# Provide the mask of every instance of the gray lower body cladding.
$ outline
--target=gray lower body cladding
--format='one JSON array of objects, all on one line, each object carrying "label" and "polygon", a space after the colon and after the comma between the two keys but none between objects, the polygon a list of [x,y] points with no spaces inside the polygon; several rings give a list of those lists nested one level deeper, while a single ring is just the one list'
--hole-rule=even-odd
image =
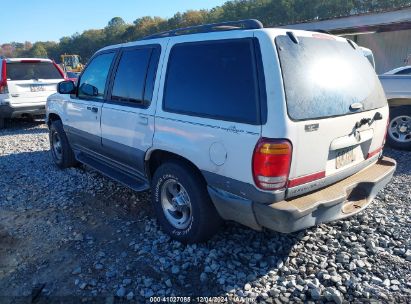
[{"label": "gray lower body cladding", "polygon": [[216,208],[221,216],[227,220],[233,220],[260,231],[263,227],[280,232],[289,233],[310,227],[315,225],[340,219],[351,216],[363,210],[370,204],[377,194],[392,179],[396,166],[395,160],[384,157],[374,164],[355,174],[334,184],[306,195],[270,204],[264,204],[245,199],[220,190],[209,187],[208,190]]}]

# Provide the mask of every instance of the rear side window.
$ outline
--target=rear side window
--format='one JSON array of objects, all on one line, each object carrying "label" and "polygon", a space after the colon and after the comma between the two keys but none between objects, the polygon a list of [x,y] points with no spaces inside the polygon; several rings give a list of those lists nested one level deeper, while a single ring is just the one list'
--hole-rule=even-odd
[{"label": "rear side window", "polygon": [[63,77],[55,66],[52,62],[12,62],[7,64],[7,80],[21,80],[44,79],[62,79]]},{"label": "rear side window", "polygon": [[141,49],[127,50],[123,51],[116,73],[112,93],[112,100],[139,103],[143,103],[144,99],[144,92],[151,55],[153,50],[150,48],[143,48]]},{"label": "rear side window", "polygon": [[164,110],[172,112],[182,113],[197,116],[206,117],[251,124],[259,124],[259,91],[253,39],[243,39],[177,44],[172,48],[168,65],[167,75],[164,98]]},{"label": "rear side window", "polygon": [[[81,98],[88,98],[92,97],[94,98],[103,99],[104,95],[107,78],[109,73],[112,62],[115,56],[115,52],[101,54],[95,57],[87,66],[81,77],[79,85],[79,91],[78,96]],[[93,86],[97,89],[96,96],[91,96],[85,93],[85,89],[86,84]]]}]

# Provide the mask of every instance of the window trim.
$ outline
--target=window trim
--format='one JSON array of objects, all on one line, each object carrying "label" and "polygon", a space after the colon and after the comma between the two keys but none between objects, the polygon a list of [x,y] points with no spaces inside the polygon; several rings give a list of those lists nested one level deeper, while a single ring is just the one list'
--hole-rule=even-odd
[{"label": "window trim", "polygon": [[[96,53],[92,56],[87,64],[79,76],[77,82],[77,88],[75,96],[76,99],[81,100],[92,101],[97,102],[104,103],[107,98],[108,88],[109,83],[114,65],[114,64],[117,60],[118,56],[118,49],[110,49],[108,50],[100,51]],[[110,53],[114,53],[114,56],[110,66],[105,84],[104,95],[103,93],[103,98],[89,97],[90,98],[79,97],[79,92],[81,80],[82,77],[87,68],[94,59],[101,55],[108,54]]]},{"label": "window trim", "polygon": [[[108,84],[107,97],[104,102],[108,104],[120,105],[130,107],[136,108],[145,109],[149,108],[152,103],[152,100],[148,101],[144,100],[146,95],[147,79],[151,65],[153,64],[155,65],[154,82],[155,84],[159,64],[161,56],[161,44],[148,44],[146,45],[137,45],[126,47],[122,47],[118,49],[119,51],[115,63],[111,72],[110,79]],[[143,93],[143,102],[139,103],[129,101],[115,100],[112,99],[112,95],[114,84],[116,74],[124,51],[129,51],[138,50],[141,49],[152,49],[150,54],[144,82]],[[155,54],[154,50],[158,50],[158,55],[157,62],[153,62],[153,57]],[[154,85],[153,88],[154,91]]]},{"label": "window trim", "polygon": [[[267,102],[265,80],[262,58],[259,41],[257,37],[245,37],[243,38],[234,38],[210,40],[204,40],[200,41],[176,43],[171,46],[168,57],[165,80],[164,81],[162,103],[162,109],[164,112],[184,115],[203,118],[226,121],[228,122],[239,123],[250,125],[262,125],[266,123],[267,119]],[[168,109],[165,105],[166,94],[168,82],[168,78],[170,73],[170,63],[172,59],[173,50],[176,46],[189,45],[197,45],[219,43],[237,42],[238,41],[248,41],[250,44],[251,57],[254,71],[254,79],[256,87],[256,112],[257,116],[255,122],[246,121],[240,118],[236,119],[218,115],[196,113],[196,112],[178,110]]]},{"label": "window trim", "polygon": [[[404,69],[399,71],[394,74],[394,75],[405,76],[410,76],[411,74],[411,68],[406,68]],[[404,73],[402,72],[407,71]]]}]

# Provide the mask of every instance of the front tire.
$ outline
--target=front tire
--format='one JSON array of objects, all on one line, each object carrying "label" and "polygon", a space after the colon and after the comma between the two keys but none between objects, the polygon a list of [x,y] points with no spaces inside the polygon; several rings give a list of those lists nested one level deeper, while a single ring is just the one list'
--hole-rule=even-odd
[{"label": "front tire", "polygon": [[61,121],[57,120],[51,122],[49,133],[50,148],[50,152],[53,160],[56,165],[61,169],[63,169],[75,166],[77,163],[75,159],[74,154],[71,148],[69,143]]},{"label": "front tire", "polygon": [[392,147],[397,149],[406,150],[411,150],[411,106],[401,106],[397,107],[390,108],[390,120],[388,128],[387,137],[387,143]]},{"label": "front tire", "polygon": [[208,194],[205,183],[200,174],[196,172],[184,163],[179,161],[171,161],[161,165],[155,172],[152,181],[152,200],[158,221],[163,230],[174,239],[186,243],[194,243],[203,242],[209,239],[218,232],[223,222],[215,208]]},{"label": "front tire", "polygon": [[5,128],[5,119],[4,118],[0,118],[0,130]]}]

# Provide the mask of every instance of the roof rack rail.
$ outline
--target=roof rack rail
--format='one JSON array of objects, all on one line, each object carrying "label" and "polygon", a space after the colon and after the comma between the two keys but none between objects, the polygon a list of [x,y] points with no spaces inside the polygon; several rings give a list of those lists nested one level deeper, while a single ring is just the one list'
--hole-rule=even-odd
[{"label": "roof rack rail", "polygon": [[307,31],[314,32],[322,33],[332,35],[334,35],[329,31],[321,29],[311,29],[313,30],[309,30]]},{"label": "roof rack rail", "polygon": [[263,24],[259,20],[253,19],[244,19],[246,20],[233,21],[201,25],[175,29],[173,30],[162,32],[144,37],[140,40],[146,40],[158,38],[170,37],[175,36],[192,34],[199,33],[205,33],[219,31],[226,31],[244,29],[259,29],[264,28]]}]

